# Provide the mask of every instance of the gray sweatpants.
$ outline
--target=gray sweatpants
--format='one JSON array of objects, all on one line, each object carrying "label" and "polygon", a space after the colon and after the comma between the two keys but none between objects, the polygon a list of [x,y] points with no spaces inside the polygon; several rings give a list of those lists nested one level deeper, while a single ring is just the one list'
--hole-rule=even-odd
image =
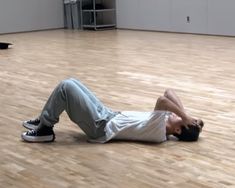
[{"label": "gray sweatpants", "polygon": [[72,121],[76,123],[86,134],[89,138],[95,139],[99,137],[104,136],[104,128],[107,122],[117,114],[111,110],[103,105],[89,89],[87,88],[78,80],[72,78],[63,81],[55,88],[45,105],[40,116],[40,126],[46,126],[53,127],[55,123],[59,122],[59,117],[61,113],[65,110]]}]

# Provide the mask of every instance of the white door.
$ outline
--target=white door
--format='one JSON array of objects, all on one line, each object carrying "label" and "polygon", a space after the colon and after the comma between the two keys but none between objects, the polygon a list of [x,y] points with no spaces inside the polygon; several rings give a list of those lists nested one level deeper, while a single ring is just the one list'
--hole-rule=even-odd
[{"label": "white door", "polygon": [[139,25],[140,29],[149,30],[168,31],[170,28],[170,6],[171,8],[170,0],[138,0],[139,2],[139,9],[138,14]]},{"label": "white door", "polygon": [[117,27],[120,28],[136,29],[140,29],[138,27],[138,0],[116,0],[116,4],[117,22]]},{"label": "white door", "polygon": [[208,33],[210,34],[229,35],[235,36],[235,0],[208,0]]},{"label": "white door", "polygon": [[172,31],[180,32],[199,33],[207,33],[207,6],[208,1],[206,0],[172,0],[172,9],[171,13],[172,19]]}]

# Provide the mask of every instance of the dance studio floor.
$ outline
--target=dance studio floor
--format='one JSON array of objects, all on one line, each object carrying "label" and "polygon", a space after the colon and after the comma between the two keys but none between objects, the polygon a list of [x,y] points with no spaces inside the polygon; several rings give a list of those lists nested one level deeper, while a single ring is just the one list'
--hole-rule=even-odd
[{"label": "dance studio floor", "polygon": [[[0,35],[0,41],[7,41],[14,44],[10,50],[0,50],[0,187],[4,188],[131,188],[172,188],[230,188],[235,187],[235,61],[235,38],[227,37],[151,32],[120,30],[98,31],[100,32],[88,31],[53,30],[47,31],[4,35]],[[205,127],[198,142],[194,143],[185,143],[172,140],[161,144],[119,141],[115,141],[105,144],[91,144],[86,141],[86,137],[78,127],[70,121],[66,114],[62,114],[60,121],[55,127],[56,141],[52,143],[42,144],[33,144],[22,142],[20,136],[25,129],[21,126],[21,121],[36,117],[39,113],[52,90],[60,81],[70,77],[78,78],[90,88],[102,100],[104,104],[115,110],[152,111],[158,96],[162,95],[165,88],[173,88],[177,91],[183,102],[187,111],[196,117],[201,117],[205,122]]]}]

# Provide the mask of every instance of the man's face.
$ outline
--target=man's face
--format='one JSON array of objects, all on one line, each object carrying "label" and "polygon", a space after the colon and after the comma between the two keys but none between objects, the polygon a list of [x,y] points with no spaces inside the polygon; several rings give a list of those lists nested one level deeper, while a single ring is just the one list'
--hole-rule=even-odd
[{"label": "man's face", "polygon": [[[175,124],[174,127],[174,132],[177,134],[181,134],[182,130],[182,128],[185,126],[183,125]],[[196,119],[196,126],[200,129],[200,133],[201,132],[204,125],[203,121],[200,119]],[[190,126],[195,126],[193,125],[187,125]]]}]

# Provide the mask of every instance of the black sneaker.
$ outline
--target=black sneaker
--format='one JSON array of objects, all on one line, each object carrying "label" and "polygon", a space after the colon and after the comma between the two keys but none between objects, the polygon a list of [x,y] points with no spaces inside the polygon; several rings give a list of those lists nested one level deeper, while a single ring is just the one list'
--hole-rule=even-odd
[{"label": "black sneaker", "polygon": [[22,124],[24,127],[30,130],[34,130],[37,129],[38,126],[40,122],[40,119],[39,118],[32,120],[24,121]]},{"label": "black sneaker", "polygon": [[44,127],[43,128],[32,130],[30,130],[26,132],[22,133],[22,135],[21,136],[24,141],[31,142],[53,142],[55,140],[55,136],[54,132],[52,128]]}]

